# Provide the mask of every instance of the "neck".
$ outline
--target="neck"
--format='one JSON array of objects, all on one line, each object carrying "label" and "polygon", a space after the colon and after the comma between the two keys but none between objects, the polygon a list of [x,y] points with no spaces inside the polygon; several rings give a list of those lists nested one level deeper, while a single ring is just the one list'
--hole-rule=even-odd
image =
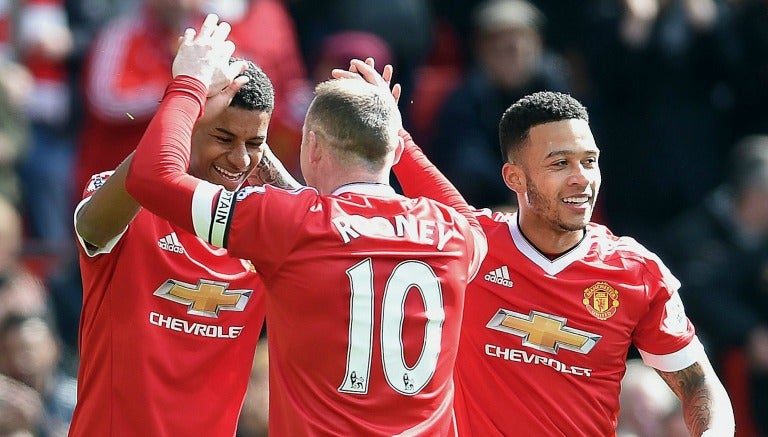
[{"label": "neck", "polygon": [[551,255],[559,255],[575,247],[582,239],[585,233],[585,229],[580,229],[575,231],[557,230],[553,230],[551,224],[541,222],[526,218],[523,214],[518,214],[518,222],[521,232],[531,244],[538,249],[541,253]]},{"label": "neck", "polygon": [[332,193],[342,186],[358,183],[377,184],[389,184],[389,179],[388,175],[363,171],[341,171],[333,173],[337,176],[329,175],[322,184],[318,184],[317,188],[320,194],[327,195]]}]

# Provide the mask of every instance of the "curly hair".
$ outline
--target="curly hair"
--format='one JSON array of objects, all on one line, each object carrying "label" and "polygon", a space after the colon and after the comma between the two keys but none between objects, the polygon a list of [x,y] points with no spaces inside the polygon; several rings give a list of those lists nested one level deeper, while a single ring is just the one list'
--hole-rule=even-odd
[{"label": "curly hair", "polygon": [[271,81],[261,68],[252,62],[244,59],[232,57],[230,63],[242,60],[247,63],[247,69],[239,75],[246,76],[250,79],[237,93],[232,100],[230,106],[253,111],[261,111],[271,113],[274,109],[275,102],[274,89]]},{"label": "curly hair", "polygon": [[499,124],[499,143],[503,161],[508,161],[510,153],[517,152],[528,137],[530,129],[535,126],[551,122],[573,119],[578,119],[590,122],[587,110],[579,101],[567,94],[558,92],[544,91],[528,95],[520,99],[509,107],[504,113]]}]

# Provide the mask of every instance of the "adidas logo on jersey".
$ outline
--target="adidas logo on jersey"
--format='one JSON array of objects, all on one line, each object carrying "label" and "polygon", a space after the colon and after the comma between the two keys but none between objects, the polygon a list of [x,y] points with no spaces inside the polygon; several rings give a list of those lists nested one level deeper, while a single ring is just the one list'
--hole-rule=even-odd
[{"label": "adidas logo on jersey", "polygon": [[173,232],[158,240],[158,245],[161,249],[166,250],[172,252],[183,254],[184,253],[184,249],[177,237],[178,236]]},{"label": "adidas logo on jersey", "polygon": [[510,288],[513,287],[513,283],[510,278],[507,266],[502,266],[486,274],[484,277],[485,280],[494,283],[505,286]]}]

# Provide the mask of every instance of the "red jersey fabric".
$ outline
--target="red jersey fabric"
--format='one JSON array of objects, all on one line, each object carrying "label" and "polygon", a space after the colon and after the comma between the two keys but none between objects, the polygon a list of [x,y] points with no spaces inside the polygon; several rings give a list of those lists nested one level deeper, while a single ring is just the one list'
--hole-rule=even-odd
[{"label": "red jersey fabric", "polygon": [[[264,298],[263,285],[248,262],[230,257],[224,249],[216,248],[145,210],[141,210],[125,231],[97,253],[87,250],[82,241],[79,247],[84,296],[79,335],[81,361],[78,373],[78,400],[69,436],[151,436],[155,437],[212,436],[233,437],[247,386],[253,357],[264,319]],[[111,173],[103,173],[92,178],[86,198]]]},{"label": "red jersey fabric", "polygon": [[[390,186],[353,185],[342,188],[331,196],[320,196],[312,188],[293,193],[271,188],[250,188],[242,191],[229,227],[229,252],[252,259],[263,276],[268,289],[267,304],[270,352],[270,434],[287,435],[451,435],[452,426],[452,371],[460,326],[464,284],[468,280],[472,243],[463,236],[470,233],[466,220],[450,209],[428,199],[411,200],[395,194]],[[257,250],[254,240],[270,251]]]},{"label": "red jersey fabric", "polygon": [[457,392],[455,406],[460,436],[614,436],[619,408],[620,382],[624,374],[627,354],[632,343],[639,349],[646,364],[664,371],[680,370],[694,363],[701,347],[685,314],[677,290],[680,285],[659,259],[631,238],[614,236],[605,226],[590,224],[580,244],[554,260],[549,260],[528,242],[519,229],[516,214],[491,214],[486,209],[478,215],[489,242],[489,252],[476,277],[467,288],[464,318],[455,375]]},{"label": "red jersey fabric", "polygon": [[[471,230],[468,218],[438,202],[424,198],[412,199],[398,195],[386,184],[350,184],[327,196],[309,188],[290,192],[272,187],[247,187],[234,194],[184,174],[184,157],[188,155],[189,133],[204,101],[205,91],[199,82],[183,77],[175,79],[133,158],[126,185],[131,194],[160,215],[180,223],[216,245],[226,245],[231,255],[252,260],[266,284],[270,369],[270,435],[284,436],[337,435],[415,435],[441,436],[454,434],[452,372],[457,348],[466,281],[471,278],[484,251],[484,240]],[[163,182],[163,194],[153,188],[159,177]]]}]

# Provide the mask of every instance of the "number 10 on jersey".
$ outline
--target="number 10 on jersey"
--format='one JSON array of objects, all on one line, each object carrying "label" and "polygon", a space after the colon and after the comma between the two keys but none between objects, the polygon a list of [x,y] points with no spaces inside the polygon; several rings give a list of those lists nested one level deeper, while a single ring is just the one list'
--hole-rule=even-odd
[{"label": "number 10 on jersey", "polygon": [[[408,260],[400,263],[392,271],[383,290],[381,318],[379,330],[383,371],[387,382],[392,389],[404,395],[416,395],[426,386],[434,374],[441,346],[442,328],[445,317],[441,286],[432,268],[421,261]],[[371,259],[367,258],[346,271],[349,278],[351,291],[349,336],[345,377],[338,390],[345,393],[364,394],[368,393],[372,357],[373,339],[376,332],[374,318],[374,300],[376,293],[373,286],[374,271]],[[427,317],[421,353],[415,364],[409,367],[406,363],[402,338],[404,321],[408,316],[405,312],[405,302],[409,292],[418,292],[422,299]]]}]

